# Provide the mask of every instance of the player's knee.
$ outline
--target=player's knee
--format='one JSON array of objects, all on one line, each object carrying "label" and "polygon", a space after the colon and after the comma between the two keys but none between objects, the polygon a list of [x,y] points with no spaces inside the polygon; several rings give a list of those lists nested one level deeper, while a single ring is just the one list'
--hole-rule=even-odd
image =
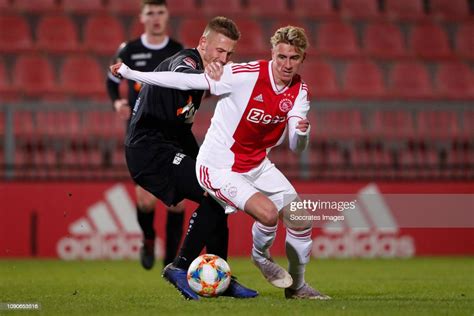
[{"label": "player's knee", "polygon": [[156,201],[158,200],[152,196],[141,196],[138,198],[137,196],[137,204],[142,208],[149,210],[154,210],[156,205]]},{"label": "player's knee", "polygon": [[264,195],[260,193],[256,193],[247,201],[244,208],[246,212],[252,216],[263,225],[271,227],[277,225],[278,221],[278,211],[275,205],[269,198]]},{"label": "player's knee", "polygon": [[275,206],[271,207],[272,206],[268,207],[261,213],[261,217],[260,222],[264,225],[269,227],[273,227],[277,225],[278,221],[278,212]]},{"label": "player's knee", "polygon": [[137,204],[140,209],[145,212],[150,211],[148,212],[154,211],[157,202],[157,198],[147,191],[140,187],[137,187],[136,190]]},{"label": "player's knee", "polygon": [[155,201],[137,199],[137,205],[139,209],[143,212],[153,212],[155,209],[156,204]]},{"label": "player's knee", "polygon": [[311,228],[313,224],[312,219],[308,210],[303,208],[299,209],[295,209],[290,207],[290,205],[288,205],[282,209],[281,214],[282,219],[286,227],[293,230],[298,231],[302,231]]},{"label": "player's knee", "polygon": [[262,225],[269,227],[273,227],[277,225],[278,221],[278,216],[274,216],[270,214],[266,214],[262,216],[261,217],[259,220],[260,221]]}]

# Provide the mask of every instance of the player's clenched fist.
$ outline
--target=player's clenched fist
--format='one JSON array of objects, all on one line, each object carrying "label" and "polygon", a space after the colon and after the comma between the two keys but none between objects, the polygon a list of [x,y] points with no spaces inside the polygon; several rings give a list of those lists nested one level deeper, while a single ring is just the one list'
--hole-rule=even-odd
[{"label": "player's clenched fist", "polygon": [[122,64],[122,62],[119,62],[115,64],[110,66],[109,68],[110,70],[113,75],[119,78],[121,78],[121,76],[118,72],[119,69]]},{"label": "player's clenched fist", "polygon": [[221,63],[217,62],[213,62],[209,64],[208,64],[205,69],[205,73],[212,79],[216,81],[219,81],[223,73],[223,66]]},{"label": "player's clenched fist", "polygon": [[298,122],[296,126],[296,129],[304,133],[308,130],[310,124],[308,119],[303,119]]}]

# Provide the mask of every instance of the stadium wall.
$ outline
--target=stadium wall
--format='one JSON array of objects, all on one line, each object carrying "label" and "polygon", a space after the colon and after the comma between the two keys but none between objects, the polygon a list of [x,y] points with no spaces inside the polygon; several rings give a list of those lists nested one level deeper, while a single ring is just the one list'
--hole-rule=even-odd
[{"label": "stadium wall", "polygon": [[[474,255],[474,187],[471,182],[420,182],[325,182],[321,183],[297,182],[295,186],[305,199],[332,199],[356,201],[362,215],[340,212],[347,217],[339,221],[314,221],[313,242],[313,257],[403,257],[437,255]],[[110,182],[84,182],[0,182],[0,257],[23,257],[60,258],[65,260],[124,259],[136,259],[141,240],[141,236],[135,218],[132,183]],[[248,256],[251,248],[251,218],[243,214],[229,215],[230,237],[230,256]],[[157,257],[162,256],[164,231],[163,208],[162,204],[155,221],[158,237]],[[274,256],[284,255],[284,230],[281,224],[272,252]],[[189,218],[195,205],[188,203],[186,216]],[[362,197],[369,192],[370,201]],[[358,226],[362,220],[368,226]]]}]

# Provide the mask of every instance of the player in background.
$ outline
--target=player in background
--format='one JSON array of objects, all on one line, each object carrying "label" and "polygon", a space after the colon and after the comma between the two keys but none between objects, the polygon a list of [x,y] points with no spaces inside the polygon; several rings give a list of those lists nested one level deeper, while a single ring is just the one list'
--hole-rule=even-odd
[{"label": "player in background", "polygon": [[[196,173],[201,186],[222,205],[226,208],[226,213],[232,213],[239,209],[243,210],[256,220],[252,228],[253,243],[252,260],[269,282],[277,287],[284,288],[285,298],[324,299],[330,298],[313,288],[304,281],[305,267],[310,258],[312,222],[291,220],[290,202],[300,201],[296,191],[287,179],[266,157],[271,148],[281,143],[287,130],[291,150],[298,152],[305,150],[308,144],[310,126],[307,116],[310,106],[307,86],[297,73],[305,58],[305,51],[308,45],[307,38],[302,28],[288,26],[277,30],[271,39],[273,58],[269,61],[259,61],[242,64],[230,64],[217,69],[223,73],[219,82],[208,74],[146,73],[131,70],[125,65],[115,65],[111,70],[127,78],[132,78],[146,83],[181,89],[208,89],[219,98],[210,126],[199,152],[196,164]],[[286,251],[289,262],[289,273],[272,260],[269,250],[275,238],[279,217],[286,225]],[[181,263],[177,260],[174,270],[180,269]],[[165,275],[172,268],[168,266],[164,271]],[[298,210],[304,214],[307,210]]]},{"label": "player in background", "polygon": [[[189,265],[206,245],[207,253],[212,253],[227,260],[228,240],[227,216],[221,206],[211,197],[205,195],[195,176],[195,160],[199,147],[191,131],[195,113],[199,108],[205,89],[197,89],[185,91],[175,89],[171,87],[165,88],[145,84],[142,88],[133,109],[132,116],[125,143],[127,165],[134,181],[163,201],[167,205],[173,205],[186,198],[201,204],[191,217],[187,235],[192,242],[185,242],[180,252],[180,257]],[[212,72],[217,73],[230,59],[240,35],[238,28],[233,21],[223,17],[215,17],[208,23],[199,41],[197,48],[183,50],[162,62],[155,70],[156,73],[164,71],[179,73],[202,74],[205,68],[212,78]],[[238,298],[249,298],[257,296],[257,292],[242,286],[233,278],[228,289],[222,294]],[[192,291],[187,282],[185,270],[180,270],[179,284],[173,281],[186,299],[199,299],[196,293]],[[164,277],[177,279],[165,273]],[[209,230],[210,234],[202,233]]]},{"label": "player in background", "polygon": [[[113,63],[120,61],[127,63],[134,69],[144,71],[153,71],[162,61],[183,49],[182,45],[168,36],[167,31],[169,16],[166,0],[142,0],[140,18],[141,22],[144,26],[144,32],[140,37],[125,43],[121,44],[115,57]],[[154,220],[157,198],[136,184],[135,188],[137,204],[137,219],[143,233],[143,244],[140,250],[140,260],[143,267],[148,270],[153,267],[155,259],[155,239]],[[183,202],[167,208],[164,266],[172,262],[177,253],[183,232],[184,213],[185,209]],[[107,79],[107,90],[115,110],[120,117],[129,122],[131,115],[131,110],[136,100],[141,87],[141,83],[131,80],[127,80],[128,86],[128,99],[121,97],[119,91],[120,79],[109,73]]]}]

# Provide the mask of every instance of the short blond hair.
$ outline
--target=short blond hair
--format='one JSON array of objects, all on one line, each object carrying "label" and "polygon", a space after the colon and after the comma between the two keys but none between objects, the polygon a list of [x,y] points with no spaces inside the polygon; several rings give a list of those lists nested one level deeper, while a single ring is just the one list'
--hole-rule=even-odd
[{"label": "short blond hair", "polygon": [[289,26],[282,27],[277,30],[271,38],[270,41],[273,48],[280,43],[285,43],[293,46],[303,54],[309,45],[307,37],[304,29],[296,26],[288,25]]},{"label": "short blond hair", "polygon": [[221,16],[217,16],[212,19],[207,25],[203,33],[203,36],[208,36],[211,31],[224,35],[232,40],[236,41],[240,39],[241,34],[235,22],[228,18]]}]

